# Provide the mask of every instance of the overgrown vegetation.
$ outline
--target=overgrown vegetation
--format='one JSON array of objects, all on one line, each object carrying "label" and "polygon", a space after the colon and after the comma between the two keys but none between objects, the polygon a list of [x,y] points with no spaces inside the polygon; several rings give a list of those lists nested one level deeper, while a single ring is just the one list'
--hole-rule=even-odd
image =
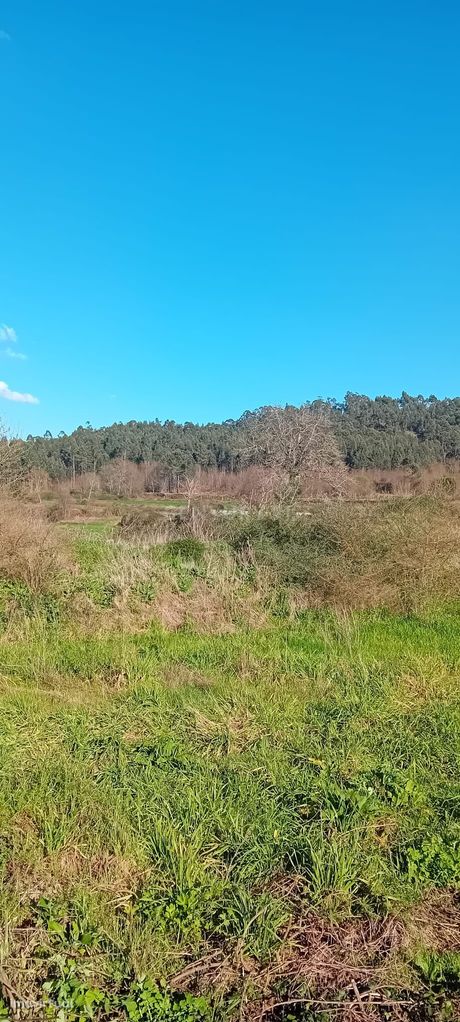
[{"label": "overgrown vegetation", "polygon": [[427,498],[357,505],[331,503],[300,513],[207,514],[193,506],[150,513],[134,504],[122,521],[74,526],[50,523],[39,507],[4,502],[0,515],[0,722],[1,1014],[11,1018],[151,1022],[226,1022],[232,1019],[418,1019],[458,1017],[460,980],[459,668],[460,660],[458,525],[455,501]]}]

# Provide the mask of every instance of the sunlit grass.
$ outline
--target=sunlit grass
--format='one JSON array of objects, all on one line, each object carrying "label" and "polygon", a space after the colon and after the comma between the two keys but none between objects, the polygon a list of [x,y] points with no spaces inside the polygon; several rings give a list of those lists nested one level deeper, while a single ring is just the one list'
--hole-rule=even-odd
[{"label": "sunlit grass", "polygon": [[[97,952],[88,951],[99,986],[105,986],[109,958],[111,973],[169,978],[183,962],[205,955],[214,941],[264,962],[277,951],[288,921],[299,913],[298,899],[336,920],[367,913],[401,910],[433,887],[455,887],[460,881],[459,767],[460,699],[456,682],[460,656],[460,623],[454,616],[404,619],[375,614],[340,617],[312,612],[298,623],[219,637],[154,629],[143,634],[84,637],[32,621],[24,641],[4,641],[0,649],[1,685],[0,710],[1,746],[0,789],[4,917],[8,919],[4,961],[16,962],[24,919],[32,919],[39,935],[45,926],[43,905],[67,937],[67,920],[76,920],[80,929],[97,935]],[[44,964],[32,951],[30,967],[37,983]],[[296,897],[289,896],[289,877],[295,878]]]}]

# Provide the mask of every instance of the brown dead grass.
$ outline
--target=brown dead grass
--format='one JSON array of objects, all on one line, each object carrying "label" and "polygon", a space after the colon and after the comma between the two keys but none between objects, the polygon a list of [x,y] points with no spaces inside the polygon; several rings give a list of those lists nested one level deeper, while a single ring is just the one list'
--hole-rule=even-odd
[{"label": "brown dead grass", "polygon": [[[25,904],[36,902],[41,897],[55,898],[65,895],[70,896],[75,889],[82,886],[105,895],[110,903],[116,906],[124,904],[130,901],[148,872],[132,859],[106,852],[87,855],[75,845],[69,845],[55,853],[40,857],[35,856],[33,863],[24,855],[18,855],[8,863],[7,876],[12,890],[16,892],[21,902]],[[39,846],[34,821],[18,821],[23,829],[25,825],[29,827],[27,835],[22,829],[24,841]]]},{"label": "brown dead grass", "polygon": [[163,685],[167,688],[172,690],[190,687],[206,689],[212,687],[214,683],[214,679],[195,669],[189,667],[183,664],[178,663],[163,670],[161,678]]},{"label": "brown dead grass", "polygon": [[360,506],[345,504],[330,505],[316,512],[315,524],[323,533],[330,546],[329,552],[321,554],[313,567],[311,589],[312,602],[359,609],[381,606],[397,611],[410,612],[419,608],[426,602],[434,603],[445,599],[452,600],[460,597],[460,518],[455,502],[424,499],[420,501],[395,501],[390,504],[371,504]]},{"label": "brown dead grass", "polygon": [[[215,990],[225,993],[242,987],[244,991],[240,1017],[247,1020],[278,1019],[307,1007],[342,1021],[394,1019],[403,1022],[415,1019],[419,1022],[432,1016],[430,1005],[426,1008],[422,989],[409,964],[416,950],[422,947],[432,952],[460,950],[460,907],[458,894],[446,890],[429,896],[400,916],[387,915],[383,918],[357,918],[336,923],[313,912],[300,913],[283,934],[282,946],[273,960],[262,966],[255,960],[242,955],[239,946],[231,956],[215,949],[198,961],[190,964],[170,979],[171,987],[178,990]],[[296,878],[278,880],[277,893],[296,897]],[[458,1006],[453,1000],[451,1018],[457,1018]],[[290,991],[283,999],[279,995],[279,989]]]},{"label": "brown dead grass", "polygon": [[460,952],[460,893],[448,890],[435,892],[426,897],[423,902],[409,909],[405,917],[406,934],[408,946],[412,947],[420,945],[433,951],[441,952],[446,950]]},{"label": "brown dead grass", "polygon": [[33,592],[47,591],[53,586],[59,573],[65,568],[69,568],[69,560],[62,540],[44,516],[40,508],[34,505],[28,505],[12,499],[2,498],[0,502],[0,577],[16,582],[25,583]]}]

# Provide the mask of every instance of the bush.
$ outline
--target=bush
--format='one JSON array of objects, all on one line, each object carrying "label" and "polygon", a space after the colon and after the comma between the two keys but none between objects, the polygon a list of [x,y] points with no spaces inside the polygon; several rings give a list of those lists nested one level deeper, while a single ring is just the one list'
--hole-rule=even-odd
[{"label": "bush", "polygon": [[57,576],[64,566],[63,546],[56,530],[45,518],[37,506],[29,506],[14,500],[2,499],[0,503],[0,578],[23,583],[35,592],[50,590]]},{"label": "bush", "polygon": [[228,530],[230,545],[242,556],[250,552],[257,562],[272,570],[278,582],[283,585],[291,584],[305,586],[312,582],[319,557],[329,555],[337,549],[337,538],[332,523],[305,515],[284,515],[279,517],[267,515],[259,515],[243,520],[239,519],[230,523]]},{"label": "bush", "polygon": [[204,543],[192,536],[187,536],[179,539],[169,541],[166,548],[168,553],[174,560],[178,559],[187,560],[195,562],[199,562],[203,559],[205,548]]},{"label": "bush", "polygon": [[307,513],[241,517],[225,522],[226,538],[239,557],[269,569],[274,585],[303,587],[309,604],[327,604],[360,607],[385,606],[405,612],[415,610],[424,602],[460,598],[460,579],[458,571],[458,547],[460,540],[460,523],[454,502],[421,496],[408,501],[403,498],[360,505],[353,503],[324,504]]},{"label": "bush", "polygon": [[118,533],[122,538],[131,539],[148,539],[165,529],[167,522],[164,515],[159,511],[153,507],[141,507],[131,509],[124,514],[121,519],[118,528]]}]

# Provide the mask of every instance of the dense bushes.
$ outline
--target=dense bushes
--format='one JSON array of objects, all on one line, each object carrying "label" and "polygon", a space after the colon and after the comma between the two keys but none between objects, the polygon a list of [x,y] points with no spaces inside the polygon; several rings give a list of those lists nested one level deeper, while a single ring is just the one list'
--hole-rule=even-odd
[{"label": "dense bushes", "polygon": [[275,585],[302,587],[307,600],[315,604],[333,603],[354,607],[385,605],[405,610],[429,600],[460,598],[460,580],[458,570],[458,553],[460,538],[460,520],[455,505],[430,498],[421,498],[408,502],[403,499],[364,505],[346,504],[328,504],[308,513],[277,516],[261,515],[236,518],[226,525],[228,541],[239,557],[268,569]]},{"label": "dense bushes", "polygon": [[229,543],[240,556],[253,559],[271,569],[278,582],[283,585],[290,584],[306,586],[311,581],[318,556],[326,555],[333,550],[337,542],[333,532],[326,524],[318,521],[314,522],[303,516],[275,516],[265,514],[236,520],[227,527]]}]

